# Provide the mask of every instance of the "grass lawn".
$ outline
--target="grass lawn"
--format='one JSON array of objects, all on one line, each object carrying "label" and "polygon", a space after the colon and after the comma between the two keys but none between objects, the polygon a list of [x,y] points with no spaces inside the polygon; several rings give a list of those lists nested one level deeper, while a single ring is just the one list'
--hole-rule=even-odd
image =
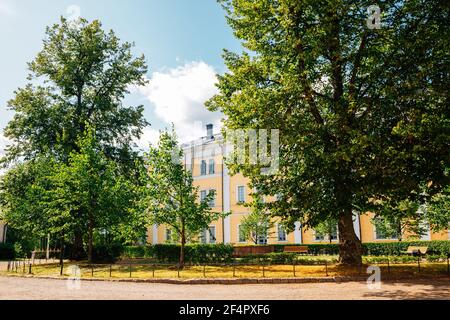
[{"label": "grass lawn", "polygon": [[[131,270],[131,278],[147,279],[156,278],[172,279],[213,278],[287,278],[294,277],[294,265],[279,265],[261,266],[256,265],[218,266],[187,266],[179,272],[175,266],[132,265]],[[447,263],[431,263],[425,262],[421,264],[420,273],[417,263],[397,264],[388,266],[387,264],[376,264],[381,268],[381,277],[412,277],[416,276],[427,277],[432,277],[440,275],[445,275],[447,272]],[[367,265],[362,268],[350,268],[337,265],[330,265],[326,267],[323,265],[295,265],[295,277],[300,278],[305,277],[350,276],[366,275]],[[123,279],[130,278],[130,269],[129,265],[120,265],[116,264],[111,266],[111,271],[109,265],[96,265],[93,269],[89,266],[85,265],[80,265],[81,275],[82,278],[104,278]],[[38,276],[53,276],[58,277],[60,273],[60,267],[56,264],[50,264],[46,265],[34,265],[32,271],[33,275]],[[64,277],[75,276],[70,274],[71,266],[77,263],[70,263],[64,265]],[[8,274],[18,275],[22,274],[23,269],[19,268],[18,272],[11,272]],[[26,268],[26,275],[28,272],[28,268]]]}]

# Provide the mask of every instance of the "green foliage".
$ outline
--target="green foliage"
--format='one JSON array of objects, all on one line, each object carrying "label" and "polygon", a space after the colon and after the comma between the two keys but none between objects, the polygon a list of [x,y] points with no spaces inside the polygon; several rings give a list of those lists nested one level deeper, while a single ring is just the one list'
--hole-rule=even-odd
[{"label": "green foliage", "polygon": [[[143,214],[133,202],[132,198],[143,164],[133,141],[141,136],[143,128],[148,124],[143,115],[143,106],[124,106],[123,100],[131,86],[145,84],[146,65],[144,57],[134,57],[132,50],[133,44],[120,41],[113,31],[105,32],[99,21],[89,22],[83,18],[73,23],[62,18],[60,23],[47,28],[42,50],[29,65],[29,83],[15,92],[15,97],[8,102],[8,106],[15,114],[4,130],[4,135],[12,141],[1,161],[9,170],[1,182],[0,204],[8,223],[33,237],[42,237],[49,233],[59,238],[64,236],[73,249],[75,258],[84,258],[83,235],[89,230],[88,243],[92,241],[94,229],[106,228],[109,232],[129,243],[144,233]],[[90,142],[84,139],[91,134]],[[128,224],[123,224],[123,219],[128,219]]]},{"label": "green foliage", "polygon": [[[185,261],[192,263],[203,263],[208,262],[212,263],[227,262],[231,261],[233,252],[233,248],[231,245],[219,244],[187,244],[185,248]],[[158,245],[144,246],[140,246],[126,247],[124,251],[124,256],[132,258],[155,258],[158,262],[171,263],[179,262],[180,256],[180,245],[174,244],[156,244]]]},{"label": "green foliage", "polygon": [[131,52],[133,45],[127,42],[122,43],[113,31],[105,32],[98,20],[91,22],[81,18],[75,23],[62,18],[60,23],[47,28],[43,48],[32,62],[28,64],[30,73],[30,82],[25,88],[17,89],[15,98],[8,102],[8,107],[16,113],[4,131],[5,135],[14,142],[6,149],[6,161],[21,159],[29,160],[34,159],[36,155],[49,153],[64,161],[70,152],[77,148],[76,141],[84,131],[86,123],[97,128],[96,134],[103,150],[108,156],[127,166],[132,166],[137,153],[131,149],[133,138],[139,137],[146,122],[143,117],[143,106],[133,107],[124,107],[122,101],[130,86],[145,84],[144,75],[148,72],[144,57],[134,58]]},{"label": "green foliage", "polygon": [[[313,244],[303,245],[307,247],[308,247],[308,254],[317,255],[338,255],[339,253],[339,245],[337,244],[330,244],[325,243],[321,244]],[[277,244],[276,246],[275,244],[275,252],[283,252],[285,246],[290,246],[288,245],[281,245]],[[299,245],[294,245],[297,246]]]},{"label": "green foliage", "polygon": [[420,202],[422,184],[432,181],[434,191],[438,191],[450,181],[444,173],[450,162],[450,127],[448,101],[449,73],[447,58],[450,36],[448,26],[448,11],[441,0],[410,0],[406,1],[388,0],[378,4],[382,12],[380,29],[369,29],[367,8],[374,3],[370,1],[330,1],[220,0],[227,14],[227,21],[246,50],[241,54],[225,51],[223,57],[229,72],[219,76],[219,93],[207,103],[208,110],[224,112],[224,134],[229,129],[280,129],[279,174],[266,176],[259,165],[230,163],[231,172],[243,172],[264,195],[279,196],[277,202],[268,205],[273,215],[279,216],[292,228],[296,220],[312,227],[332,217],[340,220],[341,258],[344,263],[359,263],[361,252],[358,239],[350,227],[352,210],[363,212],[373,209],[372,199],[398,200],[410,198]]},{"label": "green foliage", "polygon": [[193,238],[203,230],[207,229],[210,223],[226,215],[215,211],[208,205],[215,196],[215,192],[210,192],[204,199],[198,200],[199,190],[198,186],[194,188],[192,174],[181,161],[183,154],[182,150],[177,146],[177,139],[173,128],[172,132],[166,131],[161,133],[157,147],[150,147],[150,152],[146,155],[148,170],[148,176],[144,177],[142,193],[145,194],[144,201],[149,214],[149,223],[168,226],[175,234],[174,239],[178,239],[181,244],[180,265],[184,264],[184,247],[189,238]]},{"label": "green foliage", "polygon": [[404,254],[407,250],[409,246],[427,246],[428,248],[427,254],[432,254],[445,255],[450,253],[450,241],[444,240],[437,240],[433,241],[403,241],[399,242],[367,243],[363,243],[364,252],[366,255],[375,256],[385,256],[389,255],[398,256]]},{"label": "green foliage", "polygon": [[98,245],[98,244],[93,247],[93,261],[91,262],[102,263],[109,263],[114,262],[123,254],[124,248],[122,244],[118,243],[112,243],[114,244],[104,245],[106,244]]},{"label": "green foliage", "polygon": [[316,236],[322,236],[325,240],[329,240],[330,244],[332,242],[333,238],[337,239],[337,233],[338,223],[337,219],[330,218],[320,223],[314,227],[314,230],[316,234]]},{"label": "green foliage", "polygon": [[433,231],[437,231],[445,229],[450,226],[450,185],[447,185],[441,192],[434,195],[432,197],[428,204],[424,208],[426,219],[430,224],[430,226]]},{"label": "green foliage", "polygon": [[241,220],[240,225],[240,231],[244,237],[246,241],[250,241],[257,245],[260,238],[269,238],[273,232],[270,231],[273,229],[274,224],[268,211],[266,210],[263,202],[261,196],[254,195],[254,199],[251,205],[251,213],[247,215]]},{"label": "green foliage", "polygon": [[0,260],[14,260],[16,256],[15,248],[14,245],[7,243],[0,243]]},{"label": "green foliage", "polygon": [[417,257],[416,257],[409,255],[401,255],[397,256],[371,256],[363,257],[363,262],[366,264],[384,264],[388,263],[388,261],[393,264],[398,263],[417,263]]}]

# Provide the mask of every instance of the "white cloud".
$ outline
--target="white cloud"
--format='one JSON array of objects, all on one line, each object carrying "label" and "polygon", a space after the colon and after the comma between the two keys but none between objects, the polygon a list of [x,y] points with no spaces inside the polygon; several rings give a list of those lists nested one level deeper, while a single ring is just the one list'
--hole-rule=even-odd
[{"label": "white cloud", "polygon": [[[177,133],[181,142],[186,142],[200,137],[205,135],[205,128],[206,124],[211,123],[215,125],[215,132],[220,126],[221,113],[217,112],[209,112],[203,104],[217,92],[215,85],[217,81],[216,72],[213,67],[201,61],[187,63],[182,66],[162,72],[157,72],[153,73],[149,83],[145,86],[139,87],[138,91],[148,99],[155,107],[155,114],[168,128],[173,122]],[[154,137],[156,130],[145,133],[150,137]]]},{"label": "white cloud", "polygon": [[151,128],[144,128],[140,139],[136,141],[136,143],[139,149],[147,151],[151,143],[154,146],[156,146],[159,139],[159,130],[158,130]]},{"label": "white cloud", "polygon": [[11,2],[3,0],[1,0],[0,3],[0,16],[12,16],[15,14],[15,10],[14,7]]}]

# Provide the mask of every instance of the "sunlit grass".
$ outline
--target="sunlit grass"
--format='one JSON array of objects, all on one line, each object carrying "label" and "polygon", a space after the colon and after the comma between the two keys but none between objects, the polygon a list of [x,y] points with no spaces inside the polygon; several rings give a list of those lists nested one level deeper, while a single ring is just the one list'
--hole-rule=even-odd
[{"label": "sunlit grass", "polygon": [[[72,266],[76,266],[80,268],[82,278],[141,279],[193,279],[206,278],[210,279],[219,278],[297,278],[345,276],[351,277],[367,275],[367,265],[360,268],[354,268],[335,265],[246,265],[194,266],[187,266],[180,270],[176,266],[160,265],[130,265],[123,264],[107,265],[95,265],[91,266],[84,264],[68,263],[64,265],[63,277],[72,277],[76,274],[71,274]],[[381,271],[382,277],[388,278],[405,277],[431,277],[447,274],[447,263],[421,263],[420,272],[417,264],[389,264],[377,264]],[[36,265],[32,267],[32,275],[37,276],[60,277],[60,267],[57,263],[47,265]],[[7,274],[18,275],[23,274],[23,269],[19,268],[17,272],[13,271]],[[25,275],[29,272],[29,268],[25,268]]]}]

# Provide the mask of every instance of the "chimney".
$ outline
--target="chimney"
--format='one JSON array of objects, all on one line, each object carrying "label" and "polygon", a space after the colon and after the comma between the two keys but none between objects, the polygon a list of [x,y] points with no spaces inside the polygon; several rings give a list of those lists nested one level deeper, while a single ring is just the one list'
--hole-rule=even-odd
[{"label": "chimney", "polygon": [[214,138],[213,133],[213,124],[208,124],[206,125],[207,133],[207,138],[212,138],[210,139]]}]

